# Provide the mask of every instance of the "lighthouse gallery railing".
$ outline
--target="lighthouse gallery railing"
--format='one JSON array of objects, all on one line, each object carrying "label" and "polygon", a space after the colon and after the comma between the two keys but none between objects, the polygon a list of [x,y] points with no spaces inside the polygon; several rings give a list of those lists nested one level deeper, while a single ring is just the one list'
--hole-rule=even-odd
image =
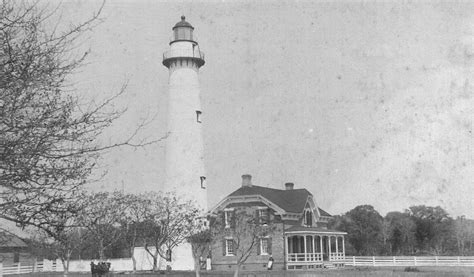
[{"label": "lighthouse gallery railing", "polygon": [[197,48],[196,48],[192,50],[188,49],[175,49],[167,51],[163,53],[163,60],[166,60],[171,58],[182,57],[198,58],[199,59],[205,60],[205,54]]}]

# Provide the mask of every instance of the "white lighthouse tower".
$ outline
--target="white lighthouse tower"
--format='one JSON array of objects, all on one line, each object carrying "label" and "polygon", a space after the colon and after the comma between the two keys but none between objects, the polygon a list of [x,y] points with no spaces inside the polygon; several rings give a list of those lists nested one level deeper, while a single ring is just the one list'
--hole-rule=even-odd
[{"label": "white lighthouse tower", "polygon": [[[200,67],[204,65],[204,54],[200,51],[199,46],[193,35],[194,27],[182,18],[173,28],[173,37],[170,43],[170,49],[163,54],[163,65],[169,69],[168,136],[166,140],[166,170],[165,191],[173,191],[180,197],[186,200],[193,200],[203,212],[207,212],[207,201],[206,178],[203,156],[202,117],[202,111],[200,103],[200,91],[198,75]],[[193,262],[190,244],[185,244],[174,249],[172,255],[172,269],[193,269]]]},{"label": "white lighthouse tower", "polygon": [[200,67],[205,63],[203,54],[193,36],[193,26],[186,21],[183,15],[180,21],[173,28],[173,37],[170,43],[170,50],[163,54],[163,63],[169,70],[168,136],[166,140],[166,180],[165,187],[167,191],[175,191],[178,196],[194,200],[203,211],[207,211],[207,201],[206,178],[203,158],[202,113],[200,102],[200,91],[198,75]]}]

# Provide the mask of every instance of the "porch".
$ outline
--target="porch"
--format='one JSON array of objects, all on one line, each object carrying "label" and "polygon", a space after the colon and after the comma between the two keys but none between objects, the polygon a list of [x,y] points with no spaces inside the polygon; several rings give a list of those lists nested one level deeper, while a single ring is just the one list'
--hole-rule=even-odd
[{"label": "porch", "polygon": [[345,260],[345,249],[344,238],[345,232],[341,232],[328,230],[316,230],[316,228],[304,228],[307,230],[291,231],[286,231],[284,236],[285,244],[286,269],[312,269],[317,268],[340,267],[344,266]]}]

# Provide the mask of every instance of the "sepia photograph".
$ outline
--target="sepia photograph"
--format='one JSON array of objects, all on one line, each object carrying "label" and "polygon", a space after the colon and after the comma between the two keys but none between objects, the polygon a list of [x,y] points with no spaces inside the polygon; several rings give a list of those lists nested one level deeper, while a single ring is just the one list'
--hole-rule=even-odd
[{"label": "sepia photograph", "polygon": [[474,276],[474,1],[320,0],[316,1],[278,0],[1,0],[0,13],[0,276],[85,276],[264,277],[355,276]]}]

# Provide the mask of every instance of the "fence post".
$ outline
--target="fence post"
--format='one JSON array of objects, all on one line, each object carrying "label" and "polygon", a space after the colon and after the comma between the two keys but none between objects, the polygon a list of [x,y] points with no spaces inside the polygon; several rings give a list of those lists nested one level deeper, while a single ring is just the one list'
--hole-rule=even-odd
[{"label": "fence post", "polygon": [[0,262],[0,277],[4,276],[3,275],[3,264],[4,263]]},{"label": "fence post", "polygon": [[461,265],[460,256],[458,256],[457,259],[457,265],[460,266]]},{"label": "fence post", "polygon": [[435,256],[435,265],[438,266],[438,256]]},{"label": "fence post", "polygon": [[17,267],[17,273],[20,274],[21,272],[21,264],[22,263],[18,262]]},{"label": "fence post", "polygon": [[372,256],[372,261],[374,268],[375,266],[375,256]]},{"label": "fence post", "polygon": [[35,257],[33,266],[32,271],[32,272],[36,272],[37,270],[37,261]]},{"label": "fence post", "polygon": [[393,264],[395,267],[396,263],[396,258],[397,257],[393,256]]},{"label": "fence post", "polygon": [[414,256],[414,266],[418,265],[417,264],[416,256]]},{"label": "fence post", "polygon": [[354,266],[356,266],[355,256],[352,256],[353,267]]}]

